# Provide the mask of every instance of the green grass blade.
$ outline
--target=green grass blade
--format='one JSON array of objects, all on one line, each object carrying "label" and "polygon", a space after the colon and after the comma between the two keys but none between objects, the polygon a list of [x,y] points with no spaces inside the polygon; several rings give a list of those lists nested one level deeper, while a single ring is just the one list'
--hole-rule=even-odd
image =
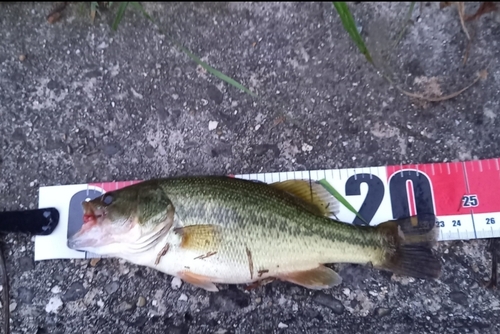
[{"label": "green grass blade", "polygon": [[238,82],[212,67],[195,55],[175,40],[167,35],[159,26],[153,19],[145,10],[139,2],[130,2],[130,4],[141,12],[148,19],[154,24],[156,25],[159,30],[167,36],[167,38],[183,51],[187,55],[194,61],[201,66],[210,73],[218,78],[239,89],[245,92],[254,97],[258,96],[257,95]]},{"label": "green grass blade", "polygon": [[151,21],[156,24],[150,15],[147,13],[139,2],[131,2],[131,5],[137,9],[147,18]]},{"label": "green grass blade", "polygon": [[113,32],[114,31],[116,31],[118,26],[124,15],[125,11],[129,4],[129,2],[122,2],[119,7],[118,10],[118,12],[112,25]]},{"label": "green grass blade", "polygon": [[190,51],[174,40],[171,40],[181,49],[192,59],[206,70],[218,78],[230,84],[239,89],[244,91],[252,96],[256,97],[256,95],[248,89],[238,82],[212,67],[206,63],[190,52]]},{"label": "green grass blade", "polygon": [[98,6],[98,2],[96,2],[92,1],[91,4],[91,9],[90,14],[91,18],[91,22],[94,23],[95,17],[97,10]]},{"label": "green grass blade", "polygon": [[410,21],[416,2],[411,2],[409,10],[405,19],[405,21],[401,32],[400,33],[393,46],[393,48],[396,47],[399,43]]},{"label": "green grass blade", "polygon": [[368,223],[359,213],[337,190],[332,187],[326,179],[323,179],[318,181],[324,188],[342,204],[362,220],[368,225]]},{"label": "green grass blade", "polygon": [[344,27],[351,37],[356,44],[358,48],[361,52],[371,64],[373,64],[373,60],[361,36],[358,31],[353,17],[346,3],[344,2],[333,2],[333,5],[338,13]]}]

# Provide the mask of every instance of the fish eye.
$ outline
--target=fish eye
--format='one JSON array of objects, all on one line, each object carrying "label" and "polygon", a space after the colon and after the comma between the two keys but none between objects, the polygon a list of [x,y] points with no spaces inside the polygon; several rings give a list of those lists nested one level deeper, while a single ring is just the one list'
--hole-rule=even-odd
[{"label": "fish eye", "polygon": [[113,196],[109,194],[105,194],[102,200],[102,201],[105,205],[109,205],[112,204],[113,200]]}]

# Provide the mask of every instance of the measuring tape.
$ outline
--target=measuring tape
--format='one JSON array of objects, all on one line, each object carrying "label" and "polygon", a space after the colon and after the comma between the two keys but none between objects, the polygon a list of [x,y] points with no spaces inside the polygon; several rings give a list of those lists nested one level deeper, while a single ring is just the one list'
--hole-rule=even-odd
[{"label": "measuring tape", "polygon": [[[229,175],[233,177],[270,183],[294,179],[317,180],[325,180],[345,198],[358,212],[362,219],[341,204],[337,217],[341,221],[358,225],[366,224],[375,225],[389,220],[411,216],[419,213],[430,213],[436,215],[440,233],[438,240],[443,241],[500,237],[500,158],[473,161],[374,167],[267,173],[243,174]],[[99,196],[108,191],[119,189],[141,181],[97,183],[43,187],[39,188],[39,207],[56,207],[60,213],[60,224],[50,236],[35,236],[35,260],[62,258],[89,258],[95,255],[69,249],[66,244],[67,238],[79,230],[82,224],[82,201]]]}]

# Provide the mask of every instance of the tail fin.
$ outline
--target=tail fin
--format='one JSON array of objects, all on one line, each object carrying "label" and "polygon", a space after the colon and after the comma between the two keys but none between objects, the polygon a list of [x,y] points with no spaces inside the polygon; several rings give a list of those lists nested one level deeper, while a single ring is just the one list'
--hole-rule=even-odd
[{"label": "tail fin", "polygon": [[384,257],[379,267],[397,274],[401,275],[427,279],[430,278],[438,278],[441,273],[441,263],[439,259],[433,252],[432,247],[436,244],[438,235],[438,230],[436,226],[436,217],[432,214],[419,214],[419,215],[383,223],[377,226],[377,230],[385,237],[389,244],[389,248]]}]

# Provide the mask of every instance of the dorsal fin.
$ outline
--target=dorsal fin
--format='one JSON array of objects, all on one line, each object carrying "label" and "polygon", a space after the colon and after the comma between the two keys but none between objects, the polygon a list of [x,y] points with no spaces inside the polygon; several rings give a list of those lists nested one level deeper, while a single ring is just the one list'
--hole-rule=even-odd
[{"label": "dorsal fin", "polygon": [[305,206],[306,209],[317,215],[329,217],[333,215],[336,216],[339,212],[339,202],[322,186],[317,182],[313,180],[288,180],[286,181],[272,183],[269,185],[293,195],[301,200],[301,204]]}]

